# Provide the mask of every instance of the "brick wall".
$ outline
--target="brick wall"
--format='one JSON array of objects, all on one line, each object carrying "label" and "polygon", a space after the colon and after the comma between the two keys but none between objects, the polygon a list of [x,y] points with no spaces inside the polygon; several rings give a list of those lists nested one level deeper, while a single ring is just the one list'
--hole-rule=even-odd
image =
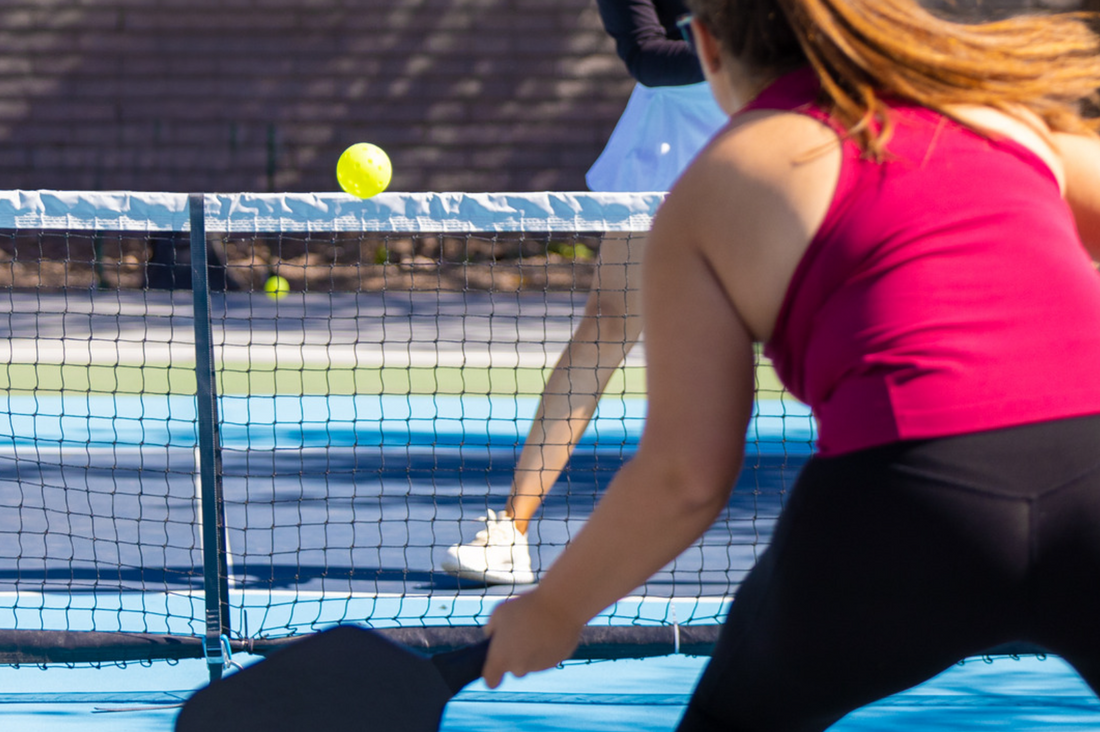
[{"label": "brick wall", "polygon": [[[585,171],[601,150],[633,86],[602,29],[593,0],[5,0],[0,5],[0,188],[299,191],[336,189],[333,168],[340,151],[355,141],[372,141],[388,150],[396,167],[392,190],[583,190]],[[1003,5],[1064,7],[1081,1],[1098,8],[1100,0],[927,0],[982,14]]]},{"label": "brick wall", "polygon": [[0,188],[299,191],[336,189],[333,169],[340,151],[355,141],[372,141],[389,151],[396,169],[391,190],[584,190],[584,172],[599,153],[633,86],[602,28],[593,0],[5,0],[0,6]]}]

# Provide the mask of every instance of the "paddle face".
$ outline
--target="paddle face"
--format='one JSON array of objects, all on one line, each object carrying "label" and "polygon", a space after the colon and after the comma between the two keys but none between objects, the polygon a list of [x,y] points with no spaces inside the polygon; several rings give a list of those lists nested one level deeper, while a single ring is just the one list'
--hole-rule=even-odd
[{"label": "paddle face", "polygon": [[433,659],[419,655],[369,630],[343,625],[299,641],[251,666],[214,683],[193,695],[183,708],[176,722],[176,732],[301,732],[305,730],[362,730],[366,732],[436,732],[446,703],[461,688],[479,676],[489,641]]}]

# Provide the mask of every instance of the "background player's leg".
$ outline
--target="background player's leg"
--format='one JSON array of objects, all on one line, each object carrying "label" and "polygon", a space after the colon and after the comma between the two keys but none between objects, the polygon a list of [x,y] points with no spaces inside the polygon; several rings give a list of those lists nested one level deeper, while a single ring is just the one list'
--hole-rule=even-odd
[{"label": "background player's leg", "polygon": [[639,338],[641,331],[641,264],[646,240],[643,234],[606,234],[600,247],[599,258],[583,316],[547,381],[531,429],[517,463],[512,489],[504,514],[513,519],[517,530],[526,535],[529,522],[541,506],[544,498],[558,478],[595,412],[602,393]]},{"label": "background player's leg", "polygon": [[548,379],[516,465],[509,497],[501,513],[488,512],[484,526],[471,541],[450,546],[441,568],[464,579],[493,584],[527,584],[535,581],[528,537],[529,524],[560,475],[594,415],[602,393],[639,338],[641,330],[640,271],[646,236],[623,233],[605,235],[583,315]]}]

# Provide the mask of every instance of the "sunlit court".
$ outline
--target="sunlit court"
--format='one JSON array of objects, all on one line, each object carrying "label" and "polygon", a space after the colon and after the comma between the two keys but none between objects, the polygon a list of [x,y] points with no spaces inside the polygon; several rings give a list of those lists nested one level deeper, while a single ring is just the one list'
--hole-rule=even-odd
[{"label": "sunlit court", "polygon": [[[602,236],[644,233],[661,198],[655,194],[382,194],[366,202],[337,195],[228,195],[45,193],[0,196],[0,223],[8,271],[38,277],[42,287],[8,289],[0,302],[5,366],[0,431],[0,703],[0,724],[11,730],[172,730],[181,705],[193,692],[305,637],[340,623],[372,628],[425,654],[473,643],[495,605],[524,587],[468,583],[438,569],[448,547],[478,531],[478,520],[505,495],[546,374],[572,331],[585,298],[577,286],[515,287],[521,278],[549,283],[581,279],[589,266],[579,247],[598,251]],[[808,409],[785,392],[761,357],[744,469],[723,515],[694,547],[595,620],[573,662],[490,690],[478,682],[461,690],[445,711],[442,730],[672,730],[685,705],[739,584],[768,545],[774,523],[812,446],[816,431]],[[835,729],[933,728],[1094,729],[1100,720],[1100,703],[1062,661],[1011,647],[967,660],[926,684],[849,715]],[[644,346],[629,355],[530,533],[535,572],[544,571],[581,527],[613,474],[636,450],[645,417]],[[126,275],[126,250],[163,236],[191,246],[191,291],[67,289],[57,284],[99,268]],[[280,291],[264,288],[272,273],[299,267],[303,257],[326,261],[331,280],[376,274],[382,286]],[[428,243],[464,256],[388,258],[391,251],[424,251]],[[234,252],[246,246],[270,252],[266,266],[242,265]]]},{"label": "sunlit court", "polygon": [[573,732],[836,732],[1100,729],[1100,84],[1099,0],[8,0],[0,4],[0,732]]}]

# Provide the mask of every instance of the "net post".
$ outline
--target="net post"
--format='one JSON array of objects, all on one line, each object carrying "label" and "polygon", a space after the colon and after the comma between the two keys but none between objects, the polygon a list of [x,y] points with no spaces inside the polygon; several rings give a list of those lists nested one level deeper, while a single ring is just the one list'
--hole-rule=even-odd
[{"label": "net post", "polygon": [[217,391],[215,377],[204,201],[204,194],[190,194],[189,199],[190,233],[190,252],[194,319],[197,417],[198,425],[198,466],[201,494],[201,521],[205,611],[205,654],[212,682],[220,678],[226,660],[222,638],[229,634],[228,582],[220,441],[218,426]]}]

